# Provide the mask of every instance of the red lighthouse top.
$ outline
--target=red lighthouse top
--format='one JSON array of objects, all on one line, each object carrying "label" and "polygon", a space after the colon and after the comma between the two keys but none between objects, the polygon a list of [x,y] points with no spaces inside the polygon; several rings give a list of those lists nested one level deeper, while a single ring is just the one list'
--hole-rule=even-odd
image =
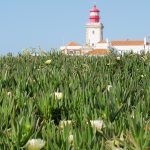
[{"label": "red lighthouse top", "polygon": [[90,18],[90,23],[98,23],[100,21],[99,12],[100,12],[96,7],[96,5],[94,5],[92,9],[90,11],[90,16],[89,20]]},{"label": "red lighthouse top", "polygon": [[96,5],[94,5],[92,9],[91,8],[90,12],[100,12],[96,7]]}]

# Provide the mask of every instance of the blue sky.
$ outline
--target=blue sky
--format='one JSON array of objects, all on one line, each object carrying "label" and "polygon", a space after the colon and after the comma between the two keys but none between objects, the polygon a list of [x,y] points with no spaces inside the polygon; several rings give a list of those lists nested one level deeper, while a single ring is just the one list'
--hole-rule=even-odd
[{"label": "blue sky", "polygon": [[88,21],[89,14],[89,10],[95,3],[101,11],[101,20],[105,27],[104,30],[104,38],[108,38],[109,40],[128,39],[142,39],[146,36],[150,35],[150,0],[85,0],[1,0],[0,7],[0,55],[5,54],[9,52],[16,53],[21,52],[23,48],[38,48],[39,46],[47,51],[48,51],[52,48],[58,48],[62,45],[67,43],[70,41],[74,41],[81,44],[85,44],[85,25]]}]

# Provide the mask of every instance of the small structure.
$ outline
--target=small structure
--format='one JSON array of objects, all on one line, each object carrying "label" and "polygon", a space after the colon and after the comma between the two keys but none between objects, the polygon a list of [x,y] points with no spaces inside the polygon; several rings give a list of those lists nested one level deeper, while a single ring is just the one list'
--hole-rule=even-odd
[{"label": "small structure", "polygon": [[75,42],[71,42],[69,43],[65,46],[63,46],[60,48],[62,53],[64,54],[75,55],[81,55],[82,53],[82,46],[78,44]]}]

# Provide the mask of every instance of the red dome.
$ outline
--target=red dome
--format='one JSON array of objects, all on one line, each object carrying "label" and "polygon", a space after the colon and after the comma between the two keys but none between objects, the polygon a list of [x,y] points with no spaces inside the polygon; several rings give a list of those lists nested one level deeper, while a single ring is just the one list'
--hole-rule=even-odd
[{"label": "red dome", "polygon": [[92,10],[89,11],[92,12],[99,12],[101,11],[97,9],[95,4],[92,9]]}]

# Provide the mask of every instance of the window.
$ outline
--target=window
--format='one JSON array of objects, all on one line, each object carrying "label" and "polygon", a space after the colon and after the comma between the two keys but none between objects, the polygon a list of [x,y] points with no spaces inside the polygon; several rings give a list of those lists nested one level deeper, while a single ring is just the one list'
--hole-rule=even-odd
[{"label": "window", "polygon": [[73,55],[74,54],[74,50],[69,50],[69,54]]},{"label": "window", "polygon": [[92,46],[94,46],[94,43],[92,43]]}]

